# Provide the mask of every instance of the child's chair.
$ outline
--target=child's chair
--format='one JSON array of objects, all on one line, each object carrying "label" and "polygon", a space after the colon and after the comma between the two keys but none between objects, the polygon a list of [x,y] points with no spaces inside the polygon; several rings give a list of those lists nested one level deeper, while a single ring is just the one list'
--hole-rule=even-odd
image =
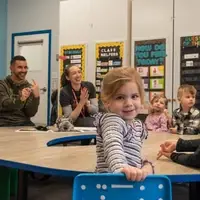
[{"label": "child's chair", "polygon": [[169,179],[165,176],[155,175],[148,176],[144,181],[138,182],[132,182],[127,180],[124,174],[115,174],[104,173],[100,174],[81,174],[76,177],[74,181],[73,192],[73,200],[131,200],[172,200],[171,187],[171,183]]}]

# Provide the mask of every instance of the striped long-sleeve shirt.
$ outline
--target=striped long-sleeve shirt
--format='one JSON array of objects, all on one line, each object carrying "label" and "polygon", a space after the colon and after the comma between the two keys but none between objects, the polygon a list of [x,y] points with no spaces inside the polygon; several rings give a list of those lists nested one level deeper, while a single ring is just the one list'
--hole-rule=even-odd
[{"label": "striped long-sleeve shirt", "polygon": [[110,113],[106,113],[102,114],[97,114],[95,124],[97,128],[97,146],[96,144],[97,161],[96,172],[118,172],[122,168],[128,165],[142,169],[143,161],[141,157],[141,152],[142,144],[143,140],[147,138],[148,133],[142,122],[138,120],[134,120],[131,125],[127,124],[120,116]]}]

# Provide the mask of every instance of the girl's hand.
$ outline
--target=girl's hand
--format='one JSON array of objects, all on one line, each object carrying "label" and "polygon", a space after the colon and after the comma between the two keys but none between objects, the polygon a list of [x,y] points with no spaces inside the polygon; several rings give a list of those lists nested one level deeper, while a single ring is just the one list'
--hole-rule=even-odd
[{"label": "girl's hand", "polygon": [[148,109],[148,113],[151,114],[154,112],[154,109],[152,105],[149,105]]},{"label": "girl's hand", "polygon": [[128,166],[121,169],[122,174],[123,172],[126,176],[127,180],[134,181],[141,181],[145,179],[148,174],[148,172],[146,170],[137,168],[136,167]]},{"label": "girl's hand", "polygon": [[167,118],[169,119],[170,118],[171,120],[171,117],[167,109],[164,109],[164,113]]}]

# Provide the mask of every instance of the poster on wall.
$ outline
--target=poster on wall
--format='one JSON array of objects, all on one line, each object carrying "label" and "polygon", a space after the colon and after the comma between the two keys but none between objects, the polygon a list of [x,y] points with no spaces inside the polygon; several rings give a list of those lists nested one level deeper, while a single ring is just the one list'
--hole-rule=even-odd
[{"label": "poster on wall", "polygon": [[166,39],[156,39],[152,40],[149,40],[135,41],[134,48],[134,65],[142,78],[144,86],[145,92],[145,96],[147,101],[150,101],[155,94],[165,94],[165,72],[166,50]]},{"label": "poster on wall", "polygon": [[70,64],[74,64],[80,67],[81,67],[82,71],[82,78],[84,81],[85,75],[85,61],[86,55],[85,57],[86,51],[85,53],[86,45],[84,44],[80,44],[78,45],[66,45],[61,47],[61,50],[59,58],[60,58],[60,75],[62,75],[65,68],[66,67]]},{"label": "poster on wall", "polygon": [[180,62],[180,83],[183,84],[189,84],[194,86],[197,90],[196,101],[196,105],[195,105],[199,110],[200,108],[200,62],[200,35],[195,35],[197,36],[190,36],[182,37],[180,38],[181,42],[180,53],[181,53]]},{"label": "poster on wall", "polygon": [[101,85],[103,78],[108,71],[114,68],[121,67],[123,62],[124,50],[124,42],[107,42],[105,43],[97,43],[96,46],[96,87],[97,97],[99,94],[101,89]]}]

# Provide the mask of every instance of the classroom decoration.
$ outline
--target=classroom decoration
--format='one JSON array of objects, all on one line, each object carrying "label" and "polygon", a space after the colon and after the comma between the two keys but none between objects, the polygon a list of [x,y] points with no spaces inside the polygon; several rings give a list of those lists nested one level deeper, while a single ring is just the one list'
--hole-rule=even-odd
[{"label": "classroom decoration", "polygon": [[108,42],[104,43],[97,43],[96,46],[96,87],[97,97],[99,96],[101,89],[101,83],[103,79],[103,78],[108,71],[114,68],[121,67],[123,62],[124,50],[124,42]]},{"label": "classroom decoration", "polygon": [[199,110],[200,108],[200,62],[200,35],[195,35],[197,36],[192,36],[180,37],[181,47],[180,54],[181,52],[180,59],[180,83],[183,84],[189,84],[194,86],[197,90],[196,101],[196,105],[195,105]]},{"label": "classroom decoration", "polygon": [[152,97],[156,94],[165,94],[165,68],[166,46],[166,39],[157,39],[153,40],[149,40],[135,41],[134,50],[134,65],[142,78],[142,79],[144,86],[145,92],[145,96],[147,101],[152,99]]},{"label": "classroom decoration", "polygon": [[85,75],[85,58],[86,58],[85,54],[86,48],[85,44],[80,44],[78,45],[66,45],[61,47],[61,51],[59,56],[60,62],[60,76],[61,76],[63,72],[65,67],[66,67],[70,64],[74,64],[81,67],[82,69],[82,77],[84,81]]}]

